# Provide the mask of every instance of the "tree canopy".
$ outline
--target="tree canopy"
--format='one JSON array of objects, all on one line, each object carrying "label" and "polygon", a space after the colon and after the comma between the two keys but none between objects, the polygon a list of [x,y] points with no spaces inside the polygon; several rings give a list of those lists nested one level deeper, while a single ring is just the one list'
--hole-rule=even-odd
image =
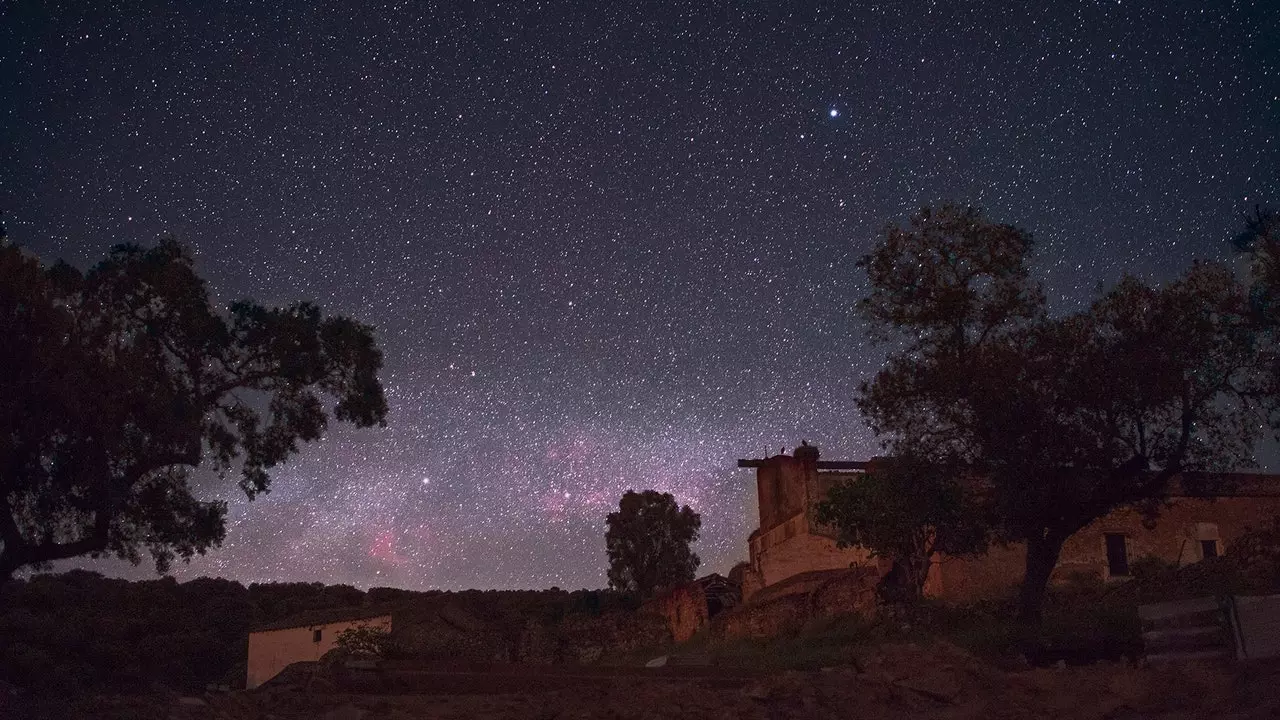
[{"label": "tree canopy", "polygon": [[689,506],[679,507],[673,495],[652,490],[640,492],[628,491],[620,499],[619,510],[607,516],[606,544],[609,561],[608,577],[612,588],[648,598],[656,591],[692,580],[701,560],[689,547],[698,538],[702,519]]},{"label": "tree canopy", "polygon": [[895,568],[881,585],[881,596],[888,600],[911,600],[922,594],[931,559],[936,552],[951,556],[972,555],[985,552],[989,539],[983,510],[962,484],[954,480],[954,475],[938,465],[908,457],[879,460],[864,476],[837,484],[815,508],[815,520],[836,530],[839,547],[857,546],[867,550],[872,556],[892,560]]},{"label": "tree canopy", "polygon": [[197,499],[188,483],[189,472],[206,461],[222,476],[238,471],[240,488],[251,498],[269,488],[268,471],[323,433],[331,417],[362,427],[383,424],[388,407],[377,375],[383,360],[370,328],[342,316],[327,317],[313,304],[302,302],[283,308],[267,308],[249,301],[234,302],[226,313],[216,311],[186,249],[168,238],[152,249],[120,244],[87,273],[60,262],[49,266],[12,244],[0,242],[0,324],[6,340],[0,346],[0,408],[0,583],[19,568],[82,555],[114,555],[137,563],[147,551],[161,572],[176,558],[187,559],[220,543],[225,534],[223,503]]},{"label": "tree canopy", "polygon": [[1033,245],[1027,233],[988,221],[976,209],[949,206],[916,214],[908,228],[890,228],[884,241],[862,260],[873,288],[861,305],[876,338],[896,338],[902,343],[875,378],[861,387],[859,408],[892,454],[920,459],[934,467],[936,483],[963,482],[983,502],[995,539],[1026,544],[1028,552],[1022,600],[1024,618],[1037,620],[1044,589],[1067,537],[1118,507],[1135,506],[1155,517],[1181,472],[1229,470],[1251,461],[1254,444],[1275,421],[1276,377],[1270,349],[1275,325],[1257,312],[1249,291],[1223,264],[1198,263],[1173,282],[1156,287],[1127,275],[1085,310],[1051,317],[1045,310],[1043,292],[1031,279],[1026,262]]}]

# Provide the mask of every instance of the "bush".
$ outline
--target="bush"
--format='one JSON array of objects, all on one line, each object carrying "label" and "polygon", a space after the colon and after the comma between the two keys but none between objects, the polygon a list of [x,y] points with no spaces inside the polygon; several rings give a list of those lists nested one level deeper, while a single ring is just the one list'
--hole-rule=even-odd
[{"label": "bush", "polygon": [[365,625],[345,629],[339,633],[336,642],[337,648],[349,658],[374,659],[393,657],[396,653],[390,632],[382,627]]},{"label": "bush", "polygon": [[1280,587],[1280,515],[1269,523],[1258,528],[1250,528],[1231,545],[1227,556],[1239,568],[1241,575],[1261,590],[1273,590]]},{"label": "bush", "polygon": [[1157,578],[1177,569],[1177,565],[1156,556],[1145,556],[1133,560],[1130,564],[1130,573],[1133,578],[1138,581],[1148,580]]}]

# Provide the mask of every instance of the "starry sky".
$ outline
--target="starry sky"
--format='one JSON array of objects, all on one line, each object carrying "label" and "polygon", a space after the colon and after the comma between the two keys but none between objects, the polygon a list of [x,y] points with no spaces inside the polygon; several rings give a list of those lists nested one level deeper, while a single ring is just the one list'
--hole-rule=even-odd
[{"label": "starry sky", "polygon": [[[272,493],[249,504],[226,482],[200,477],[201,494],[232,502],[225,547],[174,572],[254,581],[301,580],[422,588],[603,587],[605,516],[627,488],[668,490],[703,514],[703,569],[723,572],[746,555],[746,536],[755,525],[754,476],[734,463],[810,439],[828,459],[864,459],[878,449],[854,408],[855,387],[883,362],[850,309],[867,288],[855,265],[887,224],[944,199],[984,206],[992,218],[1026,227],[1039,241],[1035,266],[1056,309],[1073,310],[1126,271],[1154,281],[1171,277],[1196,258],[1224,258],[1243,211],[1280,198],[1280,3],[1257,2],[782,2],[586,3],[516,2],[0,2],[0,201],[11,238],[43,256],[89,266],[117,241],[151,242],[169,232],[189,244],[220,303],[244,296],[272,304],[307,299],[377,326],[391,411],[388,428],[358,431],[339,426],[275,473]],[[152,570],[98,562],[92,568],[143,578]]]}]

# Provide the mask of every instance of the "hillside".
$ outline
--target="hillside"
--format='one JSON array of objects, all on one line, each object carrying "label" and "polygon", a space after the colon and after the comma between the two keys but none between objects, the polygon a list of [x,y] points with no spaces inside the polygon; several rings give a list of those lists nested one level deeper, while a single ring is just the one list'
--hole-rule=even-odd
[{"label": "hillside", "polygon": [[417,592],[377,587],[365,592],[350,586],[301,583],[242,584],[222,579],[201,578],[182,583],[170,578],[136,582],[107,578],[94,572],[74,571],[12,582],[0,592],[0,680],[37,691],[89,692],[107,689],[117,693],[161,687],[192,692],[211,684],[242,686],[249,628],[319,611],[408,602],[453,622],[492,659],[516,655],[530,635],[527,629],[564,625],[566,620],[633,608],[627,599],[609,591],[507,591]]}]

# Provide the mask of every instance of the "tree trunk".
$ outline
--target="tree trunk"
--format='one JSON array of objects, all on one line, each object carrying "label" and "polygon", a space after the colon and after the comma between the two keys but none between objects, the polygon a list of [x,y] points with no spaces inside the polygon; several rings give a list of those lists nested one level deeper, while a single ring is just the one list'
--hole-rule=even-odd
[{"label": "tree trunk", "polygon": [[922,557],[916,555],[908,559],[906,569],[910,584],[910,591],[912,600],[920,600],[924,594],[924,588],[932,559],[926,555]]},{"label": "tree trunk", "polygon": [[1024,627],[1031,628],[1038,627],[1041,620],[1041,612],[1048,582],[1059,558],[1064,541],[1052,533],[1028,541],[1024,580],[1021,587],[1019,611],[1019,620]]}]

